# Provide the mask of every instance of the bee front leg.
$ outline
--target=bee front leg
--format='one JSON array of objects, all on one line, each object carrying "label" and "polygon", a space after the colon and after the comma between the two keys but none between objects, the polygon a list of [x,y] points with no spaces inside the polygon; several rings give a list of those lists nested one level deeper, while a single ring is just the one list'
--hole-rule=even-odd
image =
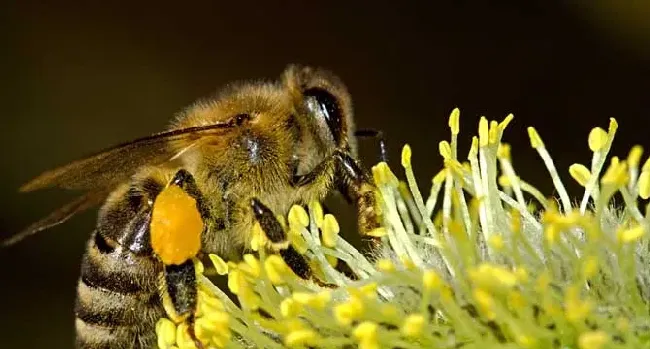
[{"label": "bee front leg", "polygon": [[374,239],[382,234],[383,227],[380,212],[377,205],[376,194],[377,189],[371,178],[351,156],[346,152],[341,150],[337,150],[312,171],[304,175],[294,177],[293,182],[293,186],[301,186],[308,185],[316,181],[323,176],[325,172],[333,170],[334,174],[334,183],[338,189],[346,198],[350,202],[356,205],[358,216],[358,228],[361,235],[367,238]]},{"label": "bee front leg", "polygon": [[374,239],[378,236],[382,235],[381,230],[383,230],[382,218],[378,207],[376,198],[377,188],[368,173],[363,170],[356,160],[351,157],[348,153],[337,151],[333,155],[336,165],[336,171],[335,180],[339,190],[353,202],[357,208],[358,220],[358,228],[361,235],[369,238]]}]

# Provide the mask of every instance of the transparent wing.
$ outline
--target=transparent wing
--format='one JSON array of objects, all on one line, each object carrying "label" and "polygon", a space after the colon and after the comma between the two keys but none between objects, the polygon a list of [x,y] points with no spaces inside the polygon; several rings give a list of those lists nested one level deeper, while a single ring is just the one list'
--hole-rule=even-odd
[{"label": "transparent wing", "polygon": [[94,190],[76,198],[76,199],[60,207],[45,217],[27,227],[20,232],[1,242],[1,246],[9,246],[14,244],[29,236],[64,222],[76,214],[95,206],[103,202],[109,193],[109,191]]},{"label": "transparent wing", "polygon": [[20,188],[21,191],[32,191],[49,187],[58,187],[68,189],[84,190],[86,193],[54,211],[45,217],[29,226],[19,233],[2,242],[3,246],[12,245],[28,236],[62,223],[66,221],[76,214],[100,204],[104,201],[112,189],[118,184],[128,179],[142,166],[161,164],[170,160],[179,155],[178,147],[170,146],[176,142],[188,146],[204,141],[219,142],[219,136],[229,133],[234,125],[232,121],[204,126],[193,127],[169,131],[138,139],[116,146],[93,155],[43,173]]},{"label": "transparent wing", "polygon": [[145,165],[156,165],[168,161],[177,155],[178,150],[170,146],[174,142],[181,142],[189,144],[225,134],[234,126],[232,122],[193,127],[169,131],[138,139],[119,145],[90,156],[43,173],[21,187],[21,191],[32,191],[49,187],[59,187],[69,189],[82,189],[103,188],[117,184],[127,179],[135,173],[137,169]]}]

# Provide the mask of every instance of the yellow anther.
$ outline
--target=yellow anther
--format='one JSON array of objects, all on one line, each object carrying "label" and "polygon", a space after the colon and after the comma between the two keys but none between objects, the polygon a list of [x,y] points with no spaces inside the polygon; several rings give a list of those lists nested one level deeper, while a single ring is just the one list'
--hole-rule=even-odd
[{"label": "yellow anther", "polygon": [[351,296],[349,300],[334,307],[334,314],[336,319],[338,323],[344,326],[348,326],[362,315],[364,308],[362,301],[357,297]]},{"label": "yellow anther", "polygon": [[324,309],[331,300],[332,298],[332,294],[330,290],[323,290],[316,294],[316,296],[312,298],[308,305],[314,308],[319,309]]},{"label": "yellow anther", "polygon": [[551,281],[551,277],[548,271],[546,270],[542,272],[536,280],[535,285],[535,291],[538,293],[543,294],[547,292],[548,291],[548,287]]},{"label": "yellow anther", "polygon": [[591,176],[589,169],[585,166],[581,164],[572,164],[569,168],[569,172],[573,179],[577,181],[581,186],[585,187],[587,184]]},{"label": "yellow anther", "polygon": [[601,183],[605,185],[607,184],[611,185],[622,186],[626,184],[629,178],[626,161],[618,161],[618,157],[613,157],[610,165],[601,179]]},{"label": "yellow anther", "polygon": [[650,198],[650,170],[648,171],[643,171],[639,177],[638,182],[638,188],[639,196],[645,200],[646,199]]},{"label": "yellow anther", "polygon": [[513,291],[508,292],[507,298],[507,302],[509,306],[513,309],[517,310],[521,310],[525,308],[527,304],[525,297],[521,294],[521,292],[515,290],[511,290]]},{"label": "yellow anther", "polygon": [[264,268],[265,272],[271,283],[275,285],[279,285],[284,284],[286,276],[293,273],[289,268],[281,257],[275,254],[267,256],[264,262]]},{"label": "yellow anther", "polygon": [[231,291],[232,293],[237,294],[238,294],[241,284],[243,281],[243,275],[241,275],[240,271],[236,269],[231,271],[228,274],[228,287]]},{"label": "yellow anther", "polygon": [[501,266],[495,265],[490,265],[484,264],[479,267],[479,271],[485,271],[487,274],[492,276],[496,281],[500,282],[503,286],[510,287],[514,286],[517,282],[517,278],[514,273]]},{"label": "yellow anther", "polygon": [[484,147],[488,145],[489,143],[489,128],[487,119],[485,117],[481,117],[479,123],[479,143],[480,147]]},{"label": "yellow anther", "polygon": [[594,256],[586,256],[582,261],[582,271],[583,277],[587,279],[591,278],[597,274],[599,264],[598,259]]},{"label": "yellow anther", "polygon": [[638,168],[641,158],[643,154],[643,147],[639,145],[634,145],[636,146],[633,146],[628,155],[627,160],[628,165],[632,168]]},{"label": "yellow anther", "polygon": [[614,135],[618,128],[618,124],[615,118],[610,118],[609,126],[608,128],[608,132],[610,135]]},{"label": "yellow anther", "polygon": [[534,149],[543,148],[544,144],[541,138],[538,133],[534,127],[528,127],[527,129],[531,145]]},{"label": "yellow anther", "polygon": [[383,319],[390,322],[390,320],[396,319],[399,317],[400,311],[398,307],[392,304],[389,304],[381,303],[380,308],[380,314]]},{"label": "yellow anther", "polygon": [[479,288],[475,288],[472,293],[475,300],[477,304],[481,310],[483,315],[489,320],[494,320],[496,316],[493,308],[494,306],[494,300],[492,296],[487,292]]},{"label": "yellow anther", "polygon": [[367,298],[374,298],[376,295],[378,286],[376,282],[372,282],[367,284],[366,284],[359,287],[358,289],[361,294],[362,295]]},{"label": "yellow anther", "polygon": [[507,188],[512,186],[512,184],[509,178],[505,175],[501,175],[498,179],[498,184],[502,187]]},{"label": "yellow anther", "polygon": [[[231,332],[229,331],[227,332],[221,332],[211,338],[211,343],[212,343],[211,347],[213,346],[217,348],[225,348],[228,343],[230,340],[231,336]],[[169,349],[173,349],[175,348],[171,348]]]},{"label": "yellow anther", "polygon": [[259,222],[256,221],[253,226],[251,234],[251,249],[254,251],[258,251],[265,246],[268,241],[267,237],[266,236],[259,223]]},{"label": "yellow anther", "polygon": [[243,259],[246,264],[249,268],[250,271],[254,277],[259,277],[261,270],[260,262],[259,261],[254,255],[250,254],[244,254]]},{"label": "yellow anther", "polygon": [[499,135],[499,131],[498,122],[494,121],[490,121],[489,134],[489,143],[492,144],[496,144],[498,141]]},{"label": "yellow anther", "polygon": [[179,348],[195,348],[194,341],[189,334],[188,327],[190,326],[185,322],[178,325],[176,329],[176,342]]},{"label": "yellow anther", "polygon": [[440,184],[444,182],[446,178],[447,174],[447,169],[443,169],[434,176],[432,180],[433,184]]},{"label": "yellow anther", "polygon": [[329,265],[335,268],[338,264],[339,259],[335,256],[331,255],[325,255],[325,257]]},{"label": "yellow anther", "polygon": [[445,158],[444,163],[447,169],[451,170],[453,174],[457,175],[458,177],[462,178],[464,169],[462,164],[456,160],[454,159],[446,159]]},{"label": "yellow anther", "polygon": [[503,132],[511,122],[514,118],[514,115],[511,113],[506,116],[503,121],[500,122],[498,126],[501,132]]},{"label": "yellow anther", "polygon": [[377,338],[378,326],[376,323],[369,321],[364,321],[357,326],[353,331],[353,336],[358,340],[360,344],[360,348],[369,349],[374,348],[378,348]]},{"label": "yellow anther", "polygon": [[300,304],[304,305],[310,302],[313,297],[315,297],[315,295],[311,293],[303,292],[295,292],[291,295],[293,299]]},{"label": "yellow anther", "polygon": [[322,227],[322,236],[321,238],[324,246],[332,248],[336,246],[337,239],[340,229],[338,222],[332,214],[326,214],[324,217]]},{"label": "yellow anther", "polygon": [[443,159],[447,160],[452,158],[452,153],[450,144],[446,141],[442,141],[440,142],[439,143],[439,152]]},{"label": "yellow anther", "polygon": [[308,214],[302,206],[298,205],[293,205],[290,210],[288,215],[289,225],[293,224],[298,225],[306,228],[309,224],[309,218]]},{"label": "yellow anther", "polygon": [[579,297],[579,289],[575,286],[569,286],[565,291],[565,315],[568,321],[572,323],[577,324],[583,322],[585,318],[589,315],[592,307],[590,302],[581,300]]},{"label": "yellow anther", "polygon": [[479,147],[479,137],[478,139],[475,135],[472,139],[472,141],[470,149],[468,156],[468,159],[472,160],[471,159],[477,156]]},{"label": "yellow anther", "polygon": [[380,163],[372,167],[373,178],[378,185],[385,184],[393,184],[398,181],[396,177],[388,166],[385,162],[380,162]]},{"label": "yellow anther", "polygon": [[376,228],[370,231],[365,233],[366,236],[375,237],[380,238],[386,236],[388,233],[385,227],[378,227],[380,228]]},{"label": "yellow anther", "polygon": [[510,227],[513,233],[517,234],[521,232],[521,225],[522,227],[521,220],[521,214],[518,210],[513,208],[510,212],[511,217],[510,222]]},{"label": "yellow anther", "polygon": [[583,333],[579,336],[578,341],[578,345],[579,349],[599,349],[603,347],[609,340],[609,335],[605,332],[601,330],[596,331],[592,331]]},{"label": "yellow anther", "polygon": [[549,244],[553,244],[558,240],[559,236],[561,230],[559,229],[558,225],[554,224],[548,224],[544,229],[544,235],[546,239]]},{"label": "yellow anther", "polygon": [[401,179],[398,184],[398,190],[400,194],[403,197],[410,197],[411,195],[410,190],[407,183],[405,181],[401,181]]},{"label": "yellow anther", "polygon": [[156,324],[155,330],[158,340],[158,344],[159,348],[167,348],[172,345],[176,342],[176,325],[170,320],[166,318],[161,318]]},{"label": "yellow anther", "polygon": [[396,270],[394,263],[389,259],[381,259],[376,262],[377,269],[383,272],[392,272]]},{"label": "yellow anther", "polygon": [[304,227],[291,224],[288,234],[288,238],[291,244],[299,254],[305,254],[309,248],[307,242],[301,232]]},{"label": "yellow anther", "polygon": [[302,308],[301,304],[294,299],[292,298],[285,298],[280,304],[280,311],[283,317],[288,318],[294,317],[296,316],[301,312]]},{"label": "yellow anther", "polygon": [[468,269],[468,275],[473,282],[482,287],[514,287],[517,283],[517,278],[514,273],[499,265],[495,265],[486,263],[483,263],[477,267]]},{"label": "yellow anther", "polygon": [[208,314],[204,317],[209,321],[217,331],[223,331],[227,330],[230,322],[230,317],[228,313],[224,311],[215,312]]},{"label": "yellow anther", "polygon": [[412,152],[410,146],[406,143],[403,147],[401,155],[401,163],[404,168],[412,167],[411,166],[411,160]]},{"label": "yellow anther", "polygon": [[218,298],[214,297],[210,294],[202,291],[199,291],[198,303],[197,307],[199,313],[206,314],[221,312],[224,310],[223,304],[221,302]]},{"label": "yellow anther", "polygon": [[400,255],[399,258],[403,266],[407,269],[411,269],[411,270],[416,268],[416,266],[412,259],[410,257],[406,255]]},{"label": "yellow anther", "polygon": [[453,135],[458,135],[459,133],[459,124],[460,112],[458,108],[454,108],[451,113],[448,121],[448,125],[450,128]]},{"label": "yellow anther", "polygon": [[412,314],[407,317],[404,322],[401,328],[401,332],[407,337],[417,337],[421,334],[424,327],[426,321],[424,316],[420,314]]},{"label": "yellow anther", "polygon": [[259,295],[253,290],[253,286],[242,276],[239,281],[238,290],[237,294],[240,301],[243,307],[254,310],[258,309],[262,301]]},{"label": "yellow anther", "polygon": [[527,282],[529,277],[528,271],[523,267],[515,267],[514,272],[515,275],[518,282],[523,283]]},{"label": "yellow anther", "polygon": [[224,334],[230,332],[229,327],[229,317],[227,313],[223,312],[220,312],[196,319],[195,323],[196,335],[202,342],[206,343],[210,341],[212,337],[216,334]]},{"label": "yellow anther", "polygon": [[606,144],[608,139],[608,135],[606,131],[599,127],[595,127],[590,131],[588,138],[588,143],[589,147],[592,152],[596,152],[602,149]]},{"label": "yellow anther", "polygon": [[311,217],[313,218],[315,222],[317,227],[321,229],[324,217],[324,214],[322,206],[319,201],[313,201],[309,203],[309,207],[311,211],[313,216]]},{"label": "yellow anther", "polygon": [[619,241],[623,243],[628,243],[635,242],[645,234],[645,228],[641,225],[637,225],[631,228],[623,229],[617,231],[617,236]]},{"label": "yellow anther", "polygon": [[502,236],[498,234],[492,234],[488,240],[489,246],[498,251],[502,250],[503,249],[505,245],[504,241],[503,236]]},{"label": "yellow anther", "polygon": [[318,337],[317,333],[312,330],[307,329],[303,329],[290,332],[285,339],[285,344],[289,347],[311,347],[316,346],[318,341]]},{"label": "yellow anther", "polygon": [[199,259],[195,258],[192,259],[194,265],[195,271],[197,275],[204,274],[205,269],[203,263]]},{"label": "yellow anther", "polygon": [[499,159],[508,160],[511,158],[511,146],[507,143],[500,143],[497,150],[497,156]]},{"label": "yellow anther", "polygon": [[537,339],[529,335],[523,334],[519,334],[517,335],[516,336],[516,340],[517,344],[523,348],[536,348]]}]

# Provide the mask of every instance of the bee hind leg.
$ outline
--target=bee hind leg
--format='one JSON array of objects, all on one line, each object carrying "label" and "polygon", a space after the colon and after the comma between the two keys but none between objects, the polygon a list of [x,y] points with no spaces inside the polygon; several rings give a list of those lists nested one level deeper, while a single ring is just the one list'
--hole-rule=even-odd
[{"label": "bee hind leg", "polygon": [[203,344],[197,337],[195,330],[195,313],[197,309],[198,288],[196,276],[196,271],[192,260],[188,260],[180,265],[166,265],[164,269],[164,288],[163,303],[167,312],[175,323],[185,322],[188,326],[188,333],[197,348],[202,349],[204,348]]},{"label": "bee hind leg", "polygon": [[[164,307],[169,317],[176,323],[186,323],[188,326],[187,333],[197,348],[203,349],[204,346],[197,336],[195,329],[195,325],[198,297],[198,283],[195,266],[191,255],[188,255],[183,262],[175,262],[166,261],[161,257],[164,267],[162,275],[162,295]],[[209,214],[209,212],[203,195],[197,186],[194,178],[190,172],[184,169],[179,169],[168,184],[177,186],[196,201],[196,209],[204,222],[205,222]],[[183,219],[182,215],[175,219]]]}]

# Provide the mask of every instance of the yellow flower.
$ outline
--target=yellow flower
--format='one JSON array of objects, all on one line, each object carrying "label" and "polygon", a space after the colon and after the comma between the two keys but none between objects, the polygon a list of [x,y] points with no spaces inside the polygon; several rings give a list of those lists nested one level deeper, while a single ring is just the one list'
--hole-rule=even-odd
[{"label": "yellow flower", "polygon": [[[385,226],[375,233],[380,242],[372,253],[363,254],[346,242],[334,215],[324,214],[320,203],[310,203],[307,210],[296,205],[282,221],[292,245],[306,258],[320,281],[299,279],[280,256],[265,249],[264,235],[256,224],[252,235],[255,249],[238,263],[227,262],[215,255],[210,257],[218,274],[228,275],[228,287],[237,299],[232,299],[198,270],[200,287],[196,327],[197,337],[209,348],[357,347],[362,348],[545,348],[650,348],[647,334],[650,280],[648,237],[649,219],[645,203],[637,200],[650,198],[650,160],[642,161],[642,148],[634,146],[625,160],[607,159],[618,125],[612,118],[607,130],[596,126],[584,139],[593,156],[590,164],[579,158],[569,169],[558,171],[541,135],[533,127],[527,128],[530,141],[547,170],[557,198],[550,198],[517,174],[511,146],[502,141],[512,114],[499,122],[481,118],[468,155],[459,155],[460,111],[455,109],[448,120],[450,139],[438,143],[444,166],[433,178],[429,197],[424,197],[416,183],[414,165],[430,159],[405,145],[402,152],[403,175],[382,162],[371,169],[378,188],[376,194]],[[162,318],[156,326],[159,348],[188,348],[194,345],[187,335],[187,325]],[[581,197],[570,197],[559,174],[568,172],[585,189]],[[358,276],[353,280],[332,266],[343,260]],[[549,148],[554,139],[547,137]]]}]

